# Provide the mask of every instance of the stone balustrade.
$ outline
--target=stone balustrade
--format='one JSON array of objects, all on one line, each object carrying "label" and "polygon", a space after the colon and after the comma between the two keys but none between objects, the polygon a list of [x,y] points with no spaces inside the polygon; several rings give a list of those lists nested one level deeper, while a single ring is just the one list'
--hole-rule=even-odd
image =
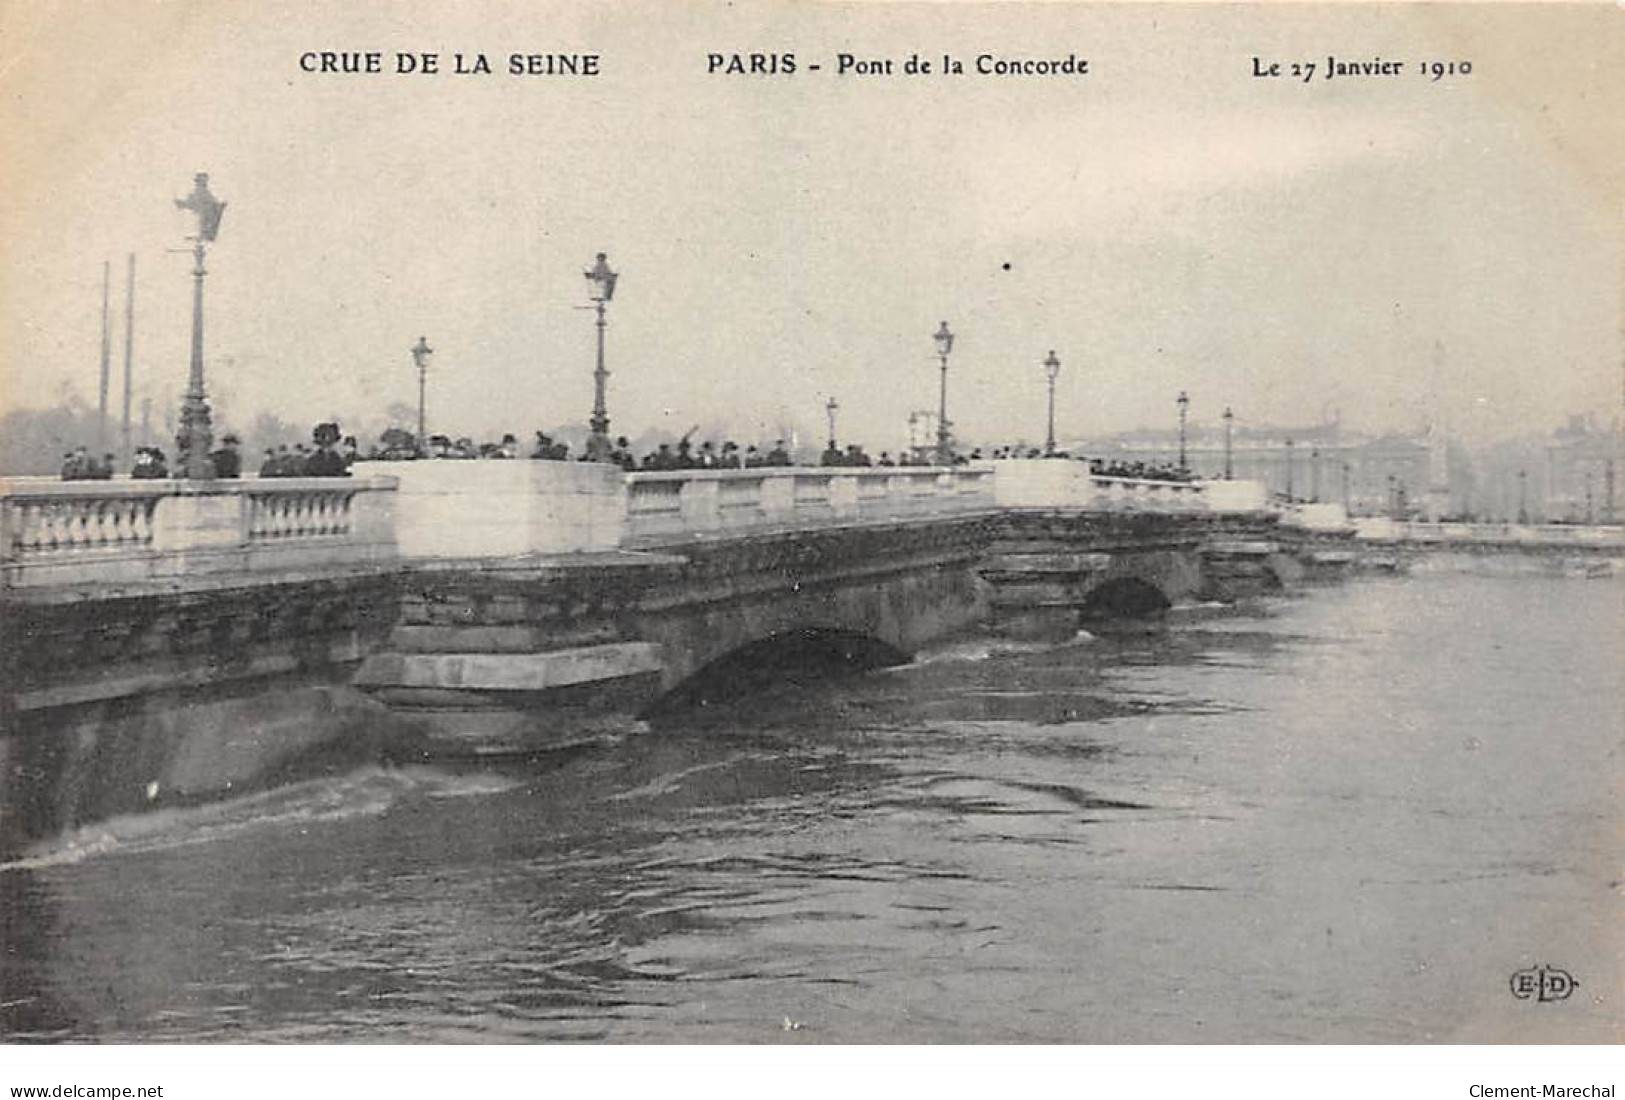
[{"label": "stone balustrade", "polygon": [[632,473],[626,476],[627,494],[625,544],[645,545],[678,538],[762,529],[808,527],[863,521],[895,520],[987,510],[995,508],[993,468],[986,466],[912,467],[822,468],[772,467],[732,470],[688,470]]},{"label": "stone balustrade", "polygon": [[1055,459],[1001,460],[992,464],[995,499],[1001,508],[1075,509],[1084,511],[1180,513],[1213,511],[1262,511],[1264,499],[1251,482],[1209,482],[1122,478],[1093,473],[1084,462]]},{"label": "stone balustrade", "polygon": [[282,571],[389,561],[396,557],[392,478],[304,478],[202,482],[147,480],[64,482],[40,478],[0,479],[0,575],[6,588],[23,588],[65,584],[139,582],[199,574]]},{"label": "stone balustrade", "polygon": [[1359,538],[1376,542],[1407,542],[1427,544],[1513,544],[1537,547],[1600,549],[1625,549],[1625,527],[1542,524],[1440,522],[1435,523],[1398,521],[1385,517],[1360,517],[1353,521]]},{"label": "stone balustrade", "polygon": [[623,472],[609,465],[525,460],[363,462],[351,479],[249,479],[216,482],[150,481],[64,482],[40,478],[0,479],[0,561],[6,587],[129,582],[201,573],[275,571],[408,558],[455,560],[583,553],[642,548],[698,537],[1029,508],[1115,512],[1185,513],[1258,510],[1254,484],[1139,480],[1095,475],[1083,463],[1064,460],[1013,460],[956,467],[781,468]]}]

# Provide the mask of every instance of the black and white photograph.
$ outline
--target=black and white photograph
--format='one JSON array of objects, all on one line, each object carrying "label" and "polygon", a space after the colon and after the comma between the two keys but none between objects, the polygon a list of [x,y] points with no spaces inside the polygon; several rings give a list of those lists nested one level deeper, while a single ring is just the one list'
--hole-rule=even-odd
[{"label": "black and white photograph", "polygon": [[336,1046],[1150,1048],[1375,1046],[1566,1049],[1540,1072],[1459,1072],[1440,1096],[1615,1095],[1625,1019],[1625,19],[1618,4],[574,2],[348,4],[323,0],[8,0],[0,6],[0,1056],[7,1095],[220,1096],[122,1073],[82,1080],[124,1093],[17,1091],[75,1081],[62,1050]]}]

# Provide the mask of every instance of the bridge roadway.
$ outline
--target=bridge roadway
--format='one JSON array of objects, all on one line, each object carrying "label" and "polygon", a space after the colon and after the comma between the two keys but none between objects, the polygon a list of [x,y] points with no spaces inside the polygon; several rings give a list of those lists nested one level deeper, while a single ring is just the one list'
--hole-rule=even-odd
[{"label": "bridge roadway", "polygon": [[888,664],[951,634],[979,628],[1031,636],[1069,633],[1085,615],[1141,614],[1189,597],[1230,599],[1296,579],[1318,562],[1347,562],[1351,530],[1284,528],[1252,484],[1139,482],[1094,477],[1078,462],[1021,462],[953,469],[691,471],[627,476],[604,466],[540,462],[373,463],[366,478],[228,482],[0,483],[5,629],[0,658],[0,849],[112,814],[221,797],[367,759],[534,750],[564,744],[678,698],[696,698],[761,667]]}]

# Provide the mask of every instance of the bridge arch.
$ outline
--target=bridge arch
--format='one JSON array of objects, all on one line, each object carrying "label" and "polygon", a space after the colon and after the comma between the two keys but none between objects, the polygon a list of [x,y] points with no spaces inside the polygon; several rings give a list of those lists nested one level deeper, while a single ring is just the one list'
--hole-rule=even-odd
[{"label": "bridge arch", "polygon": [[877,637],[857,631],[828,627],[802,627],[777,630],[731,649],[705,663],[664,692],[644,709],[644,717],[657,717],[733,701],[782,685],[794,686],[908,662],[909,655]]},{"label": "bridge arch", "polygon": [[1146,579],[1133,576],[1121,576],[1106,580],[1089,591],[1080,609],[1081,617],[1085,619],[1106,619],[1145,618],[1160,614],[1172,606],[1171,601],[1161,588]]}]

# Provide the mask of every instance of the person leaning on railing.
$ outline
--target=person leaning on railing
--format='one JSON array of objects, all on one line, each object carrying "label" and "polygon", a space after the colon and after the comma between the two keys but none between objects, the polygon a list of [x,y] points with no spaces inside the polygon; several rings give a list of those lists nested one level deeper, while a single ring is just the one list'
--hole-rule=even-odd
[{"label": "person leaning on railing", "polygon": [[221,479],[237,479],[241,472],[241,457],[238,450],[239,440],[235,434],[226,434],[222,440],[222,446],[211,453],[211,458],[214,467],[215,477]]},{"label": "person leaning on railing", "polygon": [[337,423],[326,422],[316,425],[312,434],[316,448],[305,461],[302,473],[309,477],[349,477],[349,468],[335,447],[341,437]]},{"label": "person leaning on railing", "polygon": [[169,476],[165,456],[159,448],[147,446],[137,449],[131,475],[132,479],[164,479]]}]

